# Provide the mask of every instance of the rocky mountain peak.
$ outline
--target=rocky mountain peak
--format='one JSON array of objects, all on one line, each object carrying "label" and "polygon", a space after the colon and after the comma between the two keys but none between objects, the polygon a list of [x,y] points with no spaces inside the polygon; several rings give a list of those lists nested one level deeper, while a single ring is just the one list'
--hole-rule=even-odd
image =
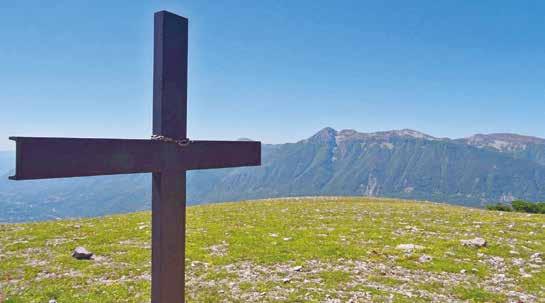
[{"label": "rocky mountain peak", "polygon": [[505,141],[511,143],[534,144],[545,144],[545,139],[540,138],[509,133],[494,133],[490,134],[477,134],[470,137],[466,138],[469,142],[481,142],[498,140]]},{"label": "rocky mountain peak", "polygon": [[387,141],[393,137],[408,137],[416,139],[433,140],[442,140],[440,139],[415,130],[408,129],[394,130],[374,132],[369,133],[359,132],[353,129],[345,129],[337,131],[330,127],[326,127],[320,131],[310,138],[310,140],[330,141],[333,137],[338,145],[342,141],[359,140],[363,140],[367,139],[382,140]]},{"label": "rocky mountain peak", "polygon": [[321,142],[330,142],[335,141],[335,138],[337,134],[336,130],[330,127],[326,127],[321,130],[308,139],[310,140],[308,141]]},{"label": "rocky mountain peak", "polygon": [[403,129],[399,130],[394,130],[387,132],[389,133],[396,136],[405,137],[410,137],[419,139],[423,139],[433,140],[438,139],[432,136],[415,130],[409,129]]},{"label": "rocky mountain peak", "polygon": [[461,140],[470,145],[482,148],[486,147],[495,149],[501,151],[512,151],[517,150],[526,149],[527,145],[532,144],[545,144],[545,139],[529,136],[527,136],[509,133],[493,133],[491,134],[477,134],[463,139]]}]

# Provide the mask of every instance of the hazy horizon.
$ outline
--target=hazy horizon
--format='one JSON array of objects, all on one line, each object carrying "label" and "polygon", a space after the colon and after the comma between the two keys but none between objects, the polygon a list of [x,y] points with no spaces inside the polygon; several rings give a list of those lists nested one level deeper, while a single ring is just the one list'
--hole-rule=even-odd
[{"label": "hazy horizon", "polygon": [[[370,133],[391,131],[407,129],[409,128],[393,129],[385,129],[366,131],[361,131],[357,129],[351,128],[343,128],[341,129],[329,126],[325,126],[319,129],[318,129],[304,137],[297,139],[293,141],[279,142],[261,142],[264,144],[277,144],[294,143],[308,138],[320,131],[326,128],[331,128],[336,131],[351,130],[362,133]],[[422,132],[427,135],[437,138],[457,139],[461,139],[469,137],[475,135],[481,135],[504,134],[502,133],[484,133],[480,132],[469,134],[465,136],[459,137],[450,137],[432,133]],[[545,140],[543,137],[537,136],[531,134],[511,133],[504,133],[507,134],[514,134],[524,136],[540,138]],[[0,152],[15,152],[15,148],[11,149],[0,149]],[[245,138],[240,137],[236,138],[227,138],[232,140],[243,139],[257,140],[253,138]],[[416,131],[421,132],[420,130],[416,129],[410,129]],[[15,143],[13,146],[15,147]]]}]

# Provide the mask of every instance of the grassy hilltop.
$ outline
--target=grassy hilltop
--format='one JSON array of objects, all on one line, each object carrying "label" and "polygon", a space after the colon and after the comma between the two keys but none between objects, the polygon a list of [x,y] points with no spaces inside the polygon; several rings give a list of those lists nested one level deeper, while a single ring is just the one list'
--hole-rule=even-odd
[{"label": "grassy hilltop", "polygon": [[[545,215],[505,213],[428,203],[368,198],[294,198],[188,207],[186,296],[189,302],[314,302],[518,302],[545,302],[545,254],[545,229]],[[141,212],[130,214],[88,219],[22,224],[0,225],[0,301],[11,302],[47,302],[53,298],[60,302],[149,302],[150,282],[150,212]],[[95,260],[76,260],[70,256],[75,246],[83,246],[96,254]],[[488,246],[479,248],[461,245],[461,239],[485,238]]]}]

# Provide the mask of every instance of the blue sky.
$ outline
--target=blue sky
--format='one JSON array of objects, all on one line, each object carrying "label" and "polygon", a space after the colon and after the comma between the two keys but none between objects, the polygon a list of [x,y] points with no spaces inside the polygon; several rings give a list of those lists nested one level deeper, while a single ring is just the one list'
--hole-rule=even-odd
[{"label": "blue sky", "polygon": [[307,137],[327,125],[339,129],[350,128],[365,131],[412,128],[437,136],[462,137],[475,133],[512,132],[545,137],[545,1],[210,1],[0,1],[0,150],[13,149],[13,144],[6,138],[11,135],[46,136],[147,138],[151,132],[153,12],[165,9],[190,18],[188,132],[191,139],[232,139],[247,137],[270,143],[290,142]]}]

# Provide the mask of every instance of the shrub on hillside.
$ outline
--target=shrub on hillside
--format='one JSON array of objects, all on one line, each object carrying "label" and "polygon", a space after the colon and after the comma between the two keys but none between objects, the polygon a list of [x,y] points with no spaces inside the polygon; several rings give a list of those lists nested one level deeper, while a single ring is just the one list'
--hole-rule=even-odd
[{"label": "shrub on hillside", "polygon": [[511,211],[529,213],[536,213],[545,214],[545,202],[531,202],[520,200],[511,201],[511,205],[504,204],[500,203],[487,205],[486,207],[488,210],[505,211]]},{"label": "shrub on hillside", "polygon": [[539,207],[538,203],[533,203],[521,200],[516,200],[511,203],[514,210],[519,212],[532,213],[538,213],[539,211]]},{"label": "shrub on hillside", "polygon": [[505,204],[501,203],[496,203],[498,204],[492,204],[486,205],[486,208],[489,210],[504,211],[509,212],[513,211],[513,210],[510,205]]}]

